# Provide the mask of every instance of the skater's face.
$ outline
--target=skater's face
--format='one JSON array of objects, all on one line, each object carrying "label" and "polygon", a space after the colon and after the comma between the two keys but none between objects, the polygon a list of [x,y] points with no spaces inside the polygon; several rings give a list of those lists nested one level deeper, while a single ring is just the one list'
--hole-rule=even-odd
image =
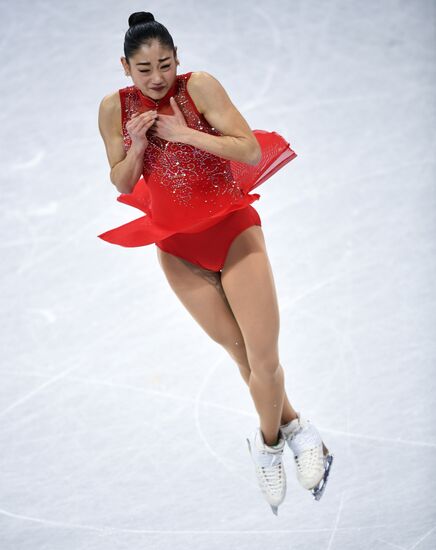
[{"label": "skater's face", "polygon": [[125,57],[120,58],[126,73],[131,77],[135,86],[140,89],[142,93],[155,100],[162,98],[173,84],[176,77],[178,61],[177,56],[171,48],[164,47],[156,40],[152,40],[149,45],[143,44],[128,61]]}]

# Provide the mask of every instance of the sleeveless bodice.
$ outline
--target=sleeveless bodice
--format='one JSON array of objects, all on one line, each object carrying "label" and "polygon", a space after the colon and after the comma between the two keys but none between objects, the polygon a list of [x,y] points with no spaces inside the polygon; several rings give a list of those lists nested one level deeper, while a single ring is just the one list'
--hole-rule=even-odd
[{"label": "sleeveless bodice", "polygon": [[[151,194],[151,216],[155,222],[165,225],[178,225],[181,220],[200,218],[212,214],[243,198],[243,193],[233,176],[229,161],[185,143],[171,142],[149,133],[147,147],[144,152],[143,167],[143,176]],[[206,119],[198,110],[187,89],[187,83],[192,72],[177,75],[174,83],[162,99],[155,101],[142,93],[136,86],[130,86],[119,90],[122,110],[122,128],[125,151],[131,146],[131,140],[126,125],[136,111],[140,113],[156,108],[158,113],[174,115],[168,99],[173,96],[189,127],[199,131],[219,136],[221,133],[210,125]]]},{"label": "sleeveless bodice", "polygon": [[[260,198],[260,194],[251,192],[263,183],[289,162],[297,156],[285,139],[277,133],[263,130],[253,130],[253,134],[257,140],[263,155],[259,163],[253,166],[239,161],[229,161],[193,146],[178,142],[170,142],[149,133],[148,139],[149,143],[143,156],[143,176],[136,183],[131,193],[121,193],[116,200],[141,210],[144,215],[120,226],[101,233],[98,237],[111,243],[129,247],[143,246],[161,241],[177,233],[196,233],[213,226],[233,212],[245,208]],[[189,127],[199,131],[218,136],[222,135],[217,129],[213,128],[198,110],[187,89],[187,84],[192,72],[178,75],[164,97],[156,101],[145,95],[135,85],[120,89],[122,133],[126,153],[132,144],[126,125],[135,112],[140,113],[156,108],[159,114],[174,115],[169,98],[173,96]]]}]

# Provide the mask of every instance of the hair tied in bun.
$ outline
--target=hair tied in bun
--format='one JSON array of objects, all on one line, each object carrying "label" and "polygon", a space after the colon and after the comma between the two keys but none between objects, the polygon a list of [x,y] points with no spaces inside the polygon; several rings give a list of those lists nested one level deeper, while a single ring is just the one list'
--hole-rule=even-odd
[{"label": "hair tied in bun", "polygon": [[166,27],[156,20],[151,12],[136,12],[131,14],[128,19],[129,27],[125,34],[124,43],[124,55],[127,60],[133,57],[138,50],[144,45],[149,46],[156,39],[162,47],[173,51],[174,59],[176,58],[176,49],[172,37]]},{"label": "hair tied in bun", "polygon": [[139,24],[142,24],[150,22],[155,21],[153,14],[149,12],[136,12],[131,14],[128,20],[129,28]]}]

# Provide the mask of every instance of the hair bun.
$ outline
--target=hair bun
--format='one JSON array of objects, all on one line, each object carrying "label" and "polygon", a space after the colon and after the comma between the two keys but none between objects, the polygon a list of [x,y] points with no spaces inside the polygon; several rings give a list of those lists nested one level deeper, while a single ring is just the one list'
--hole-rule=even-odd
[{"label": "hair bun", "polygon": [[129,28],[136,25],[150,22],[155,21],[153,14],[149,12],[136,12],[131,14],[128,20]]}]

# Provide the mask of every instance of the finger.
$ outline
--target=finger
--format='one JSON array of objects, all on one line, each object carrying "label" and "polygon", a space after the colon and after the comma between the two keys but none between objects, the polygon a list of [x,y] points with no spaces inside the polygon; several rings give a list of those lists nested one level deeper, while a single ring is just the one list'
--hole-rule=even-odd
[{"label": "finger", "polygon": [[155,111],[147,111],[140,113],[136,112],[133,114],[130,120],[135,120],[135,121],[139,119],[143,120],[144,119],[152,119],[156,118],[157,114],[157,112]]},{"label": "finger", "polygon": [[[156,118],[157,117],[149,113],[151,112],[147,112],[141,114],[137,117],[131,119],[126,125],[127,129],[134,130],[139,129],[137,128],[141,129],[141,127],[144,123],[153,122]],[[143,115],[147,115],[148,116],[143,116]]]},{"label": "finger", "polygon": [[171,97],[170,99],[170,103],[175,115],[179,120],[184,122],[185,120],[183,114],[178,106],[178,105],[174,97]]},{"label": "finger", "polygon": [[176,101],[174,97],[170,97],[170,103],[172,108],[174,112],[178,113],[182,113],[181,112]]},{"label": "finger", "polygon": [[149,116],[153,117],[157,116],[157,111],[155,110],[149,110],[142,113],[143,117],[145,117]]},{"label": "finger", "polygon": [[136,128],[136,132],[141,133],[144,131],[146,131],[155,123],[152,121],[144,121],[143,123]]},{"label": "finger", "polygon": [[141,120],[141,113],[134,113],[131,118],[126,124],[126,127],[130,127],[128,126],[135,127]]},{"label": "finger", "polygon": [[126,128],[129,133],[131,134],[137,132],[138,128],[142,127],[141,126],[141,122],[140,119],[137,118],[135,121],[130,123],[131,124],[126,124]]},{"label": "finger", "polygon": [[154,122],[157,118],[157,114],[150,111],[147,112],[142,114],[139,121],[147,123],[150,122]]}]

